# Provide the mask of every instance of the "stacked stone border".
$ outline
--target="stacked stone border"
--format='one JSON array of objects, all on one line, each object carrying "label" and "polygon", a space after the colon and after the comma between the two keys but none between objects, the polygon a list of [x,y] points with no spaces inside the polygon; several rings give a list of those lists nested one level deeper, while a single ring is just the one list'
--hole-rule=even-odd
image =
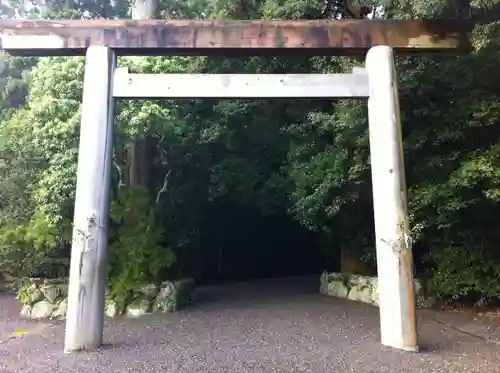
[{"label": "stacked stone border", "polygon": [[[121,300],[113,299],[107,290],[106,294],[105,313],[107,317],[116,317],[122,315],[137,317],[154,312],[170,313],[181,309],[195,302],[195,287],[194,280],[189,278],[172,281],[165,281],[160,284],[152,284],[138,285],[132,292],[132,296],[127,300]],[[68,279],[64,278],[58,279],[48,279],[30,278],[17,281],[17,296],[22,304],[21,317],[33,320],[44,320],[51,319],[60,320],[65,319],[68,299]]]},{"label": "stacked stone border", "polygon": [[[378,277],[355,275],[348,275],[340,273],[333,273],[323,272],[320,279],[320,293],[329,296],[367,303],[379,307]],[[433,306],[437,303],[435,297],[429,295],[429,290],[424,281],[415,279],[415,290],[417,307],[422,308],[428,308]]]}]

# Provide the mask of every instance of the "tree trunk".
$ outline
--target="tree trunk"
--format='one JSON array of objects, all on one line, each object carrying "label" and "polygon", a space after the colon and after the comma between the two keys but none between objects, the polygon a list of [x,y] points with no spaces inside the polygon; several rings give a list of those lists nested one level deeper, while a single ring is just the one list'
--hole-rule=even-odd
[{"label": "tree trunk", "polygon": [[136,20],[143,19],[154,19],[155,17],[158,5],[158,0],[134,0],[132,4],[132,19]]},{"label": "tree trunk", "polygon": [[342,247],[341,252],[341,272],[344,274],[370,275],[374,275],[372,274],[369,267],[362,259],[362,248],[355,248],[349,247],[350,248]]},{"label": "tree trunk", "polygon": [[[136,186],[140,186],[150,190],[152,182],[151,175],[153,174],[152,169],[152,161],[155,147],[151,138],[150,139],[147,135],[142,138],[136,139],[127,149],[126,154],[128,169],[125,179],[126,185]],[[131,15],[133,19],[154,19],[156,14],[158,4],[158,0],[134,0],[132,4]]]}]

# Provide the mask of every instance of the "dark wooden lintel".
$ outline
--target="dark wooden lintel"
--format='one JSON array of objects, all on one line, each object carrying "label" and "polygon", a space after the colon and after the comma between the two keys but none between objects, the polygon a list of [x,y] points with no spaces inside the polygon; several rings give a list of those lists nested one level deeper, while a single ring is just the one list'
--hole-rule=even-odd
[{"label": "dark wooden lintel", "polygon": [[263,21],[203,21],[131,20],[85,20],[29,21],[0,21],[2,49],[11,54],[28,56],[39,55],[84,55],[86,48],[92,45],[101,45],[114,48],[119,55],[279,55],[287,54],[306,55],[347,55],[355,53],[365,53],[371,46],[388,45],[393,47],[397,53],[463,53],[469,50],[469,34],[473,25],[469,22],[461,20],[432,20],[427,21],[411,20],[353,20],[333,21],[329,20]]}]

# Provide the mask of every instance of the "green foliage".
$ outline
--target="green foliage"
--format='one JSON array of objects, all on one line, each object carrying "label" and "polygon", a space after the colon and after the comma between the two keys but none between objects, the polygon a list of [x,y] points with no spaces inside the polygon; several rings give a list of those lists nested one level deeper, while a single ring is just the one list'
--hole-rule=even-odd
[{"label": "green foliage", "polygon": [[68,264],[68,261],[61,257],[59,250],[61,246],[60,232],[38,211],[29,222],[25,225],[4,228],[0,229],[0,271],[11,275],[15,277],[58,277]]},{"label": "green foliage", "polygon": [[28,286],[20,286],[16,297],[23,305],[28,304],[28,306],[31,302],[31,295],[30,290]]},{"label": "green foliage", "polygon": [[[284,259],[274,238],[280,224],[287,233],[293,217],[314,239],[303,246],[320,247],[325,265],[333,267],[340,248],[366,251],[365,260],[374,263],[374,236],[366,105],[362,102],[309,100],[242,101],[192,100],[118,101],[115,130],[114,189],[119,191],[113,202],[109,274],[115,296],[127,297],[134,282],[149,282],[182,275],[204,275],[208,267],[243,269],[248,263],[244,255],[253,258],[260,269],[273,253],[277,264]],[[431,278],[436,292],[444,299],[457,298],[492,301],[498,298],[500,255],[496,247],[500,239],[495,218],[500,204],[500,139],[498,131],[500,114],[499,41],[499,21],[477,24],[472,35],[474,50],[470,55],[457,57],[397,57],[403,123],[406,170],[417,273]],[[55,58],[23,59],[2,55],[0,122],[0,238],[6,258],[1,268],[35,273],[53,251],[67,258],[74,197],[82,83],[84,65],[82,58]],[[343,57],[298,57],[207,58],[167,57],[119,58],[119,64],[139,73],[333,73],[349,71],[361,61]],[[316,18],[323,3],[313,0],[254,0],[245,2],[226,0],[161,0],[157,13],[163,18],[214,19],[218,18],[287,19]],[[65,1],[54,0],[32,10],[23,9],[21,3],[12,2],[0,9],[5,18],[17,12],[28,18],[101,18],[126,17],[129,13],[128,2],[82,2],[70,9]],[[452,0],[391,1],[390,17],[402,19],[455,17],[458,5]],[[488,14],[499,20],[499,0],[482,0],[471,3],[473,15]],[[19,267],[15,258],[33,258],[29,267]],[[244,245],[250,239],[265,243]],[[32,239],[35,230],[43,240]],[[33,223],[39,220],[45,222],[44,228]]]},{"label": "green foliage", "polygon": [[431,281],[431,285],[437,296],[444,300],[458,300],[481,305],[500,301],[500,282],[497,280],[500,275],[500,264],[498,258],[498,254],[490,251],[478,242],[473,247],[467,242],[462,246],[458,243],[444,248],[434,253],[433,258],[435,262],[435,267]]},{"label": "green foliage", "polygon": [[111,225],[117,227],[110,233],[109,258],[109,267],[108,276],[111,292],[114,298],[125,299],[132,295],[132,291],[138,284],[159,281],[162,270],[172,266],[176,259],[175,253],[171,248],[163,246],[163,230],[155,221],[155,207],[151,200],[147,191],[140,187],[124,187],[119,190],[117,199],[112,203],[110,213]]},{"label": "green foliage", "polygon": [[21,217],[26,214],[33,205],[55,224],[64,224],[64,218],[72,212],[72,200],[74,196],[80,113],[83,67],[83,60],[78,58],[42,58],[30,74],[31,80],[26,105],[17,110],[4,121],[0,123],[0,139],[5,139],[0,146],[0,169],[3,173],[8,189],[3,191],[11,215]]}]

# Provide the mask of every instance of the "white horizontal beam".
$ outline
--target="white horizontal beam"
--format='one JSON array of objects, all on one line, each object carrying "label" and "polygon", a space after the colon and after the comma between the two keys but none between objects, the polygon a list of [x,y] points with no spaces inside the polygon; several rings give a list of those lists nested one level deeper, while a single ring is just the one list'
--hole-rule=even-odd
[{"label": "white horizontal beam", "polygon": [[129,74],[127,68],[115,69],[113,88],[113,96],[117,98],[188,98],[192,99],[201,98],[239,99],[294,98],[365,98],[369,97],[368,76],[358,71],[352,74]]},{"label": "white horizontal beam", "polygon": [[352,72],[354,74],[367,74],[367,72],[366,68],[362,67],[353,67]]}]

